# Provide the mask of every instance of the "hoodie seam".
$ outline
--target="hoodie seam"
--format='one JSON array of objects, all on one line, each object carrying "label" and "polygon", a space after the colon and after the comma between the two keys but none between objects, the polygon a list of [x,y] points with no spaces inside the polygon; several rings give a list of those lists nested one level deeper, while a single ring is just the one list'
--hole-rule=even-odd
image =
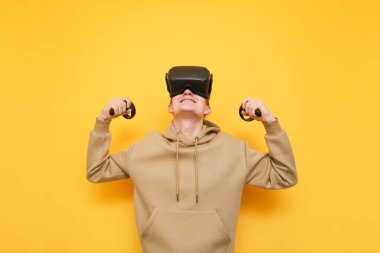
[{"label": "hoodie seam", "polygon": [[248,167],[248,163],[247,152],[248,144],[246,141],[244,144],[244,148],[245,164],[244,179],[244,183],[246,183],[247,179],[247,174],[249,170]]},{"label": "hoodie seam", "polygon": [[131,168],[131,164],[132,154],[134,150],[135,146],[135,143],[132,143],[130,146],[127,158],[127,168],[128,172],[127,170],[128,175],[132,175],[130,173]]}]

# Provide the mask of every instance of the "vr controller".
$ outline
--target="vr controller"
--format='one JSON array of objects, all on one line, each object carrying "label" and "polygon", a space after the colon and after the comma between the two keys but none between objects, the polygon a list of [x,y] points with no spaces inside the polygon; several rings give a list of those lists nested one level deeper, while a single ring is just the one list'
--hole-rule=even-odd
[{"label": "vr controller", "polygon": [[[186,89],[190,89],[193,93],[205,98],[205,99],[209,99],[212,91],[213,76],[207,68],[198,66],[174,66],[166,73],[165,78],[167,89],[171,98],[175,96],[183,93]],[[126,114],[122,116],[127,119],[132,119],[136,113],[136,109],[133,103],[131,103],[131,107],[126,109],[131,109],[131,115]],[[246,118],[242,115],[243,109],[241,105],[239,109],[239,114],[241,118],[245,121],[253,121],[254,119],[250,117]],[[255,109],[255,116],[261,116],[261,112],[259,109]],[[114,115],[114,111],[112,107],[109,112],[112,117]]]},{"label": "vr controller", "polygon": [[[239,108],[239,116],[245,121],[250,122],[248,121],[253,121],[254,119],[250,117],[245,118],[242,112],[244,111],[241,105]],[[256,109],[255,111],[255,115],[259,117],[261,116],[261,112],[260,109]]]},{"label": "vr controller", "polygon": [[[127,108],[127,110],[131,109],[131,113],[130,115],[128,114],[124,114],[123,117],[127,119],[131,119],[135,116],[136,112],[136,109],[134,104],[133,103],[132,101],[131,103],[131,107],[129,108]],[[112,117],[114,114],[114,110],[112,107],[109,111],[109,113]],[[127,101],[124,100],[124,101],[127,105]]]}]

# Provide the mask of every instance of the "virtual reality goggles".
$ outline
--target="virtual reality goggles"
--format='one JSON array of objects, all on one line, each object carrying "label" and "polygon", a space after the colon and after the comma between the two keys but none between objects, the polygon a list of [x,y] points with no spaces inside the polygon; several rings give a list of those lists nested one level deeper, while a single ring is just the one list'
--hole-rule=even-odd
[{"label": "virtual reality goggles", "polygon": [[203,97],[206,99],[209,99],[211,93],[212,87],[213,76],[207,68],[198,66],[176,66],[171,68],[168,72],[165,77],[167,88],[171,98],[175,96],[183,93],[186,89],[190,89],[193,93]]}]

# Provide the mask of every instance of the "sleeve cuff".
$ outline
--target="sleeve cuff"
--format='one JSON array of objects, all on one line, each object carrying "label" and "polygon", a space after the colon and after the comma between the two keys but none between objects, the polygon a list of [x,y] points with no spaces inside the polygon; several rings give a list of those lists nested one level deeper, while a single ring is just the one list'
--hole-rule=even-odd
[{"label": "sleeve cuff", "polygon": [[109,129],[111,121],[108,121],[100,119],[97,116],[94,129],[95,132],[108,133],[109,131]]},{"label": "sleeve cuff", "polygon": [[280,125],[277,117],[275,117],[275,121],[271,122],[272,123],[263,122],[264,127],[267,135],[272,135],[272,136],[280,134],[282,131],[282,129]]}]

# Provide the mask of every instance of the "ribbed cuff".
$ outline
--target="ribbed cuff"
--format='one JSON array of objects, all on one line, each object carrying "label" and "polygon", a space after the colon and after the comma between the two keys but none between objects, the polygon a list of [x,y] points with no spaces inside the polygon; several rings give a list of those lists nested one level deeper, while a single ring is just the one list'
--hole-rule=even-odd
[{"label": "ribbed cuff", "polygon": [[271,122],[272,123],[262,122],[266,131],[267,135],[277,135],[281,133],[282,131],[282,129],[280,125],[277,117],[275,117],[275,121]]},{"label": "ribbed cuff", "polygon": [[97,116],[94,129],[95,133],[96,132],[108,133],[109,131],[109,129],[111,121],[108,121],[100,119]]}]

